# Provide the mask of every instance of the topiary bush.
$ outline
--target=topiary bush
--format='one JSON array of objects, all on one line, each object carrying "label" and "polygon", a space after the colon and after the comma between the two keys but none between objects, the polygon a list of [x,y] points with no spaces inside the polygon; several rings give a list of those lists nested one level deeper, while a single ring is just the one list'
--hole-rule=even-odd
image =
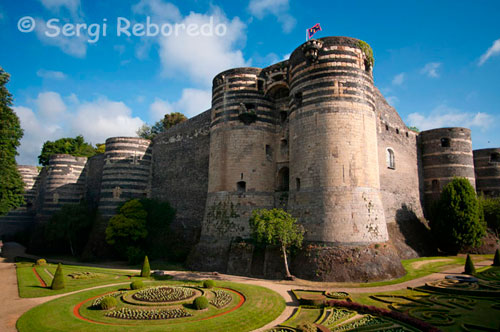
[{"label": "topiary bush", "polygon": [[492,266],[500,266],[500,251],[498,248],[495,252],[495,253]]},{"label": "topiary bush", "polygon": [[206,288],[211,288],[215,287],[215,281],[211,280],[205,280],[203,283],[203,287]]},{"label": "topiary bush", "polygon": [[201,297],[197,297],[193,302],[193,306],[198,310],[202,310],[208,308],[209,304],[209,303],[206,297],[204,296],[199,296]]},{"label": "topiary bush", "polygon": [[438,201],[431,217],[431,231],[440,248],[446,252],[455,253],[467,247],[476,247],[481,245],[481,239],[486,233],[486,226],[483,219],[482,209],[476,196],[476,192],[468,180],[464,178],[455,178],[445,186]]},{"label": "topiary bush", "polygon": [[468,253],[465,264],[464,271],[465,274],[469,274],[471,275],[476,273],[476,271],[472,260],[469,254]]},{"label": "topiary bush", "polygon": [[145,256],[141,272],[141,277],[146,277],[146,278],[150,276],[150,266],[149,261],[147,256]]},{"label": "topiary bush", "polygon": [[47,264],[46,260],[44,259],[39,259],[36,261],[36,265],[39,266],[43,266]]},{"label": "topiary bush", "polygon": [[309,322],[298,326],[299,331],[304,332],[317,332],[317,328],[316,325],[310,322]]},{"label": "topiary bush", "polygon": [[116,307],[117,306],[117,302],[116,298],[111,296],[106,296],[108,297],[103,298],[100,303],[100,308],[103,310],[108,310]]},{"label": "topiary bush", "polygon": [[130,284],[130,288],[133,290],[135,290],[140,289],[144,287],[144,283],[142,281],[138,280],[139,281],[135,281]]},{"label": "topiary bush", "polygon": [[65,287],[64,274],[63,275],[62,265],[63,264],[59,263],[55,273],[52,281],[51,288],[53,290],[57,290],[64,289]]}]

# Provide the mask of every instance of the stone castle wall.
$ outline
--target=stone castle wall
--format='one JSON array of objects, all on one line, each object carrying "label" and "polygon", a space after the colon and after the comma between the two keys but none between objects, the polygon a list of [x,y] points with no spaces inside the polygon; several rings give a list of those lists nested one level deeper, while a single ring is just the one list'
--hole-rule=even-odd
[{"label": "stone castle wall", "polygon": [[476,188],[478,192],[490,197],[500,197],[500,148],[493,148],[491,149],[482,149],[473,151],[474,166],[476,181]]},{"label": "stone castle wall", "polygon": [[[28,224],[34,220],[45,220],[65,203],[74,204],[84,200],[104,216],[93,230],[86,251],[91,258],[99,254],[108,218],[114,214],[119,204],[131,198],[148,197],[169,202],[178,211],[172,226],[173,239],[184,252],[194,247],[189,258],[190,266],[198,269],[278,277],[281,270],[279,254],[274,248],[262,249],[240,242],[250,236],[248,221],[252,211],[258,208],[284,207],[306,227],[305,241],[311,244],[290,263],[299,277],[315,278],[310,271],[318,271],[316,277],[322,280],[335,280],[333,270],[342,271],[343,278],[352,279],[353,266],[349,267],[340,256],[347,255],[357,261],[353,253],[362,252],[358,264],[365,264],[366,259],[373,256],[371,278],[377,279],[400,275],[402,270],[395,257],[411,258],[423,253],[422,247],[427,233],[423,221],[424,213],[446,184],[455,176],[464,176],[487,195],[498,196],[500,188],[500,149],[475,150],[473,159],[470,130],[463,128],[441,128],[418,133],[408,129],[394,108],[390,106],[373,83],[372,67],[358,40],[344,37],[328,37],[306,42],[293,52],[290,59],[265,68],[235,68],[218,74],[213,81],[211,109],[160,134],[152,141],[128,137],[115,137],[107,139],[105,153],[87,159],[65,155],[52,155],[49,165],[40,171],[34,167],[18,167],[26,184],[26,205],[0,219],[0,235],[15,232],[13,225]],[[382,246],[385,255],[377,255]]]}]

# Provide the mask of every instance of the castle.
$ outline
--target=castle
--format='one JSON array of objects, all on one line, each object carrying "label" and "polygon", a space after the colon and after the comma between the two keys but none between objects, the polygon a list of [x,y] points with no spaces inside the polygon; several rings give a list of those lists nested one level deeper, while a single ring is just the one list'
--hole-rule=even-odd
[{"label": "castle", "polygon": [[[48,165],[39,172],[36,167],[18,166],[26,185],[26,204],[0,220],[0,231],[5,234],[44,220],[64,204],[77,203],[84,198],[106,216],[112,216],[118,204],[130,198],[147,197],[168,201],[178,210],[172,229],[191,252],[188,265],[198,269],[248,275],[276,276],[281,269],[277,251],[255,247],[244,240],[249,238],[249,216],[255,208],[284,207],[304,225],[306,246],[294,256],[291,271],[300,277],[325,280],[374,280],[398,276],[404,273],[398,258],[414,257],[419,254],[417,237],[427,208],[439,195],[442,188],[455,176],[466,177],[478,192],[493,196],[500,195],[500,148],[472,151],[470,130],[465,128],[443,128],[419,132],[408,129],[394,108],[389,105],[373,83],[373,59],[368,45],[356,39],[343,37],[328,37],[308,41],[291,53],[290,59],[265,68],[236,68],[219,73],[213,80],[212,108],[160,134],[151,141],[139,138],[117,137],[107,139],[105,153],[89,158],[53,154]],[[94,241],[102,240],[105,225],[96,225]]]}]

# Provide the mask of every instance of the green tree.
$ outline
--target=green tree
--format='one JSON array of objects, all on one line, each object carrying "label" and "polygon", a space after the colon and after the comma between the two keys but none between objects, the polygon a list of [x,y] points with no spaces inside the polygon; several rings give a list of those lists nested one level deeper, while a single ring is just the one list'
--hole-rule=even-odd
[{"label": "green tree", "polygon": [[119,208],[119,212],[111,218],[105,232],[107,243],[113,246],[118,252],[123,254],[127,252],[127,248],[132,247],[140,247],[143,245],[143,241],[148,235],[146,224],[147,213],[144,208],[143,204],[137,199],[133,199],[128,201]]},{"label": "green tree", "polygon": [[418,133],[420,132],[419,128],[418,128],[415,126],[410,126],[407,128]]},{"label": "green tree", "polygon": [[97,144],[96,145],[96,149],[95,147],[96,154],[101,154],[105,153],[105,144],[103,143],[99,143]]},{"label": "green tree", "polygon": [[147,279],[150,275],[150,266],[149,261],[147,256],[145,256],[141,271],[141,277],[146,277]]},{"label": "green tree", "polygon": [[481,196],[479,198],[483,211],[485,220],[488,227],[489,228],[498,235],[500,232],[500,198],[493,198]]},{"label": "green tree", "polygon": [[463,249],[468,246],[475,247],[481,245],[481,240],[486,231],[482,210],[478,200],[474,189],[468,180],[464,178],[454,178],[451,182],[444,187],[439,200],[436,205],[435,211],[431,217],[431,230],[436,239],[438,239],[439,247],[445,251],[456,252]]},{"label": "green tree", "polygon": [[287,259],[287,250],[292,246],[301,247],[303,239],[304,230],[302,226],[298,224],[296,219],[282,209],[273,209],[269,210],[265,209],[260,209],[258,210],[254,210],[250,219],[250,225],[252,236],[257,242],[272,245],[279,245],[281,248],[284,260],[285,268],[287,277],[291,277],[289,270]]},{"label": "green tree", "polygon": [[48,166],[50,156],[54,154],[69,154],[73,156],[82,157],[89,157],[94,156],[97,152],[97,148],[95,148],[89,143],[85,142],[83,136],[79,135],[74,138],[62,138],[55,141],[46,141],[43,145],[41,153],[38,157],[40,164],[44,166]]},{"label": "green tree", "polygon": [[157,135],[165,131],[179,123],[186,121],[188,119],[182,113],[176,112],[172,112],[174,113],[169,113],[165,115],[164,119],[161,119],[151,126],[145,124],[138,129],[136,133],[139,137],[147,139],[152,139]]},{"label": "green tree", "polygon": [[19,119],[11,107],[13,99],[6,86],[10,77],[0,66],[0,216],[6,214],[11,210],[21,206],[24,202],[24,185],[20,174],[17,168],[17,164],[15,158],[20,141],[23,135],[23,131],[21,127]]},{"label": "green tree", "polygon": [[79,204],[67,204],[62,206],[49,220],[45,226],[44,232],[46,241],[51,249],[59,253],[60,252],[66,253],[68,249],[73,257],[81,253],[88,240],[88,236],[90,232],[93,222],[96,218],[96,212],[88,210],[87,203],[83,202]]},{"label": "green tree", "polygon": [[60,263],[59,263],[55,273],[52,281],[51,288],[53,290],[59,290],[65,288],[65,284],[64,275],[62,268],[62,264]]}]

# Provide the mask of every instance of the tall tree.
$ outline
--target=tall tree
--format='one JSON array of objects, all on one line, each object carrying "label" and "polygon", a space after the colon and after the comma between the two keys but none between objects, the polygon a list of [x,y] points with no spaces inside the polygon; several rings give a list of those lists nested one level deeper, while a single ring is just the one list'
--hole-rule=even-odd
[{"label": "tall tree", "polygon": [[486,233],[486,227],[482,210],[474,189],[468,180],[464,178],[455,178],[444,187],[439,200],[432,215],[430,224],[431,230],[438,242],[441,249],[445,251],[454,253],[463,249],[468,246],[475,247],[480,245],[483,237]]},{"label": "tall tree", "polygon": [[80,135],[74,138],[62,138],[55,141],[46,141],[43,145],[41,153],[38,157],[40,164],[45,166],[49,164],[49,159],[51,155],[56,154],[69,154],[74,156],[85,157],[89,157],[93,156],[98,153],[98,148],[94,148],[90,143],[85,142],[84,137]]},{"label": "tall tree", "polygon": [[175,125],[183,122],[187,120],[183,113],[176,112],[172,112],[174,113],[169,113],[164,116],[164,119],[157,121],[154,125],[150,126],[145,124],[140,128],[136,132],[139,137],[147,139],[153,139],[157,135],[164,132]]},{"label": "tall tree", "polygon": [[289,270],[287,258],[287,250],[292,246],[301,247],[303,239],[304,230],[302,226],[298,224],[296,219],[282,209],[273,209],[269,210],[265,209],[261,209],[257,210],[254,210],[250,219],[250,224],[252,236],[257,242],[273,245],[279,245],[282,251],[285,267],[286,277],[291,277]]},{"label": "tall tree", "polygon": [[4,215],[14,208],[21,206],[24,202],[24,185],[20,174],[17,168],[17,164],[15,158],[17,154],[17,148],[23,135],[23,131],[21,127],[19,119],[11,107],[13,99],[6,86],[10,77],[0,66],[0,215]]}]

